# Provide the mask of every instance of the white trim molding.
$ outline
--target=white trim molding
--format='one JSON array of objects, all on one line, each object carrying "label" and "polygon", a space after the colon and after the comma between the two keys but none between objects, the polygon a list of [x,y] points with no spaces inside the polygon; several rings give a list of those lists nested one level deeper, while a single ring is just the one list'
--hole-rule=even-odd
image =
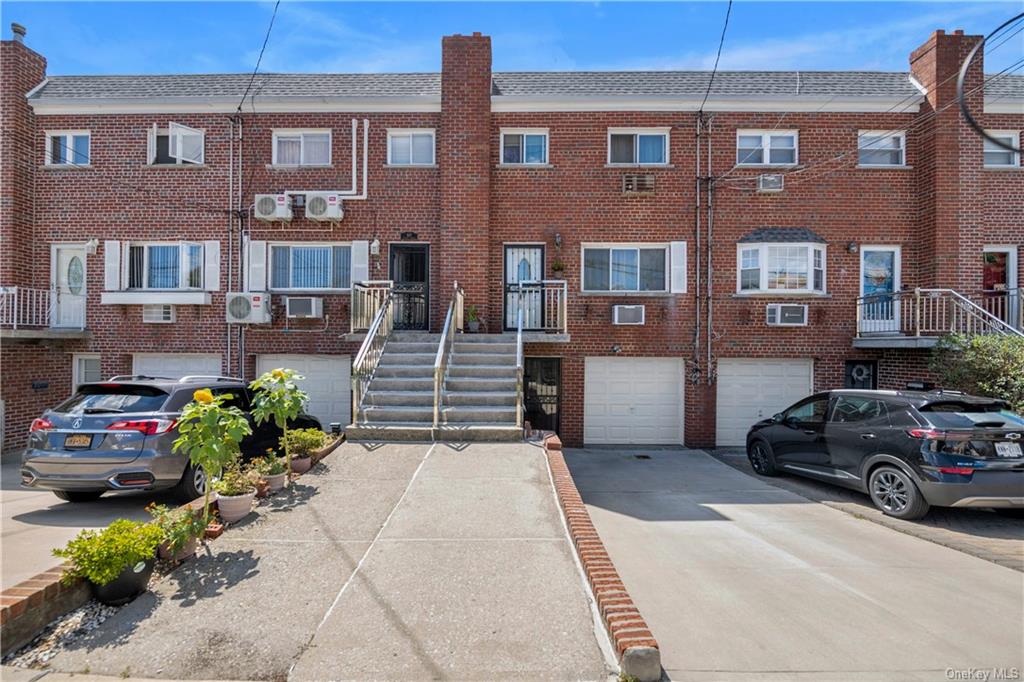
[{"label": "white trim molding", "polygon": [[[36,115],[111,114],[135,114],[234,113],[238,106],[238,97],[163,97],[159,98],[65,98],[27,99]],[[432,113],[441,111],[440,97],[297,97],[259,98],[258,105],[260,113],[311,113],[316,112],[335,113],[372,113],[401,112]]]},{"label": "white trim molding", "polygon": [[101,304],[108,305],[135,305],[158,304],[193,305],[209,305],[213,299],[209,292],[191,291],[129,290],[128,291],[106,292],[101,293]]}]

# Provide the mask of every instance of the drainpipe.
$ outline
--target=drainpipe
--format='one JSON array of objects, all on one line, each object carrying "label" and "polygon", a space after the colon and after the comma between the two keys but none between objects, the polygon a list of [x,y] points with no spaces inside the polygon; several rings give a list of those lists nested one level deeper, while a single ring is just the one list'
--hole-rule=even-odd
[{"label": "drainpipe", "polygon": [[702,313],[701,282],[702,256],[701,216],[702,204],[701,197],[702,193],[701,178],[701,142],[703,131],[703,117],[699,111],[695,119],[696,146],[695,161],[695,237],[696,244],[695,255],[695,323],[693,341],[693,366],[691,370],[692,381],[696,381],[700,372],[700,348]]},{"label": "drainpipe", "polygon": [[[231,292],[233,283],[233,248],[234,244],[233,235],[234,218],[232,197],[234,162],[234,119],[229,117],[229,166],[227,196],[228,215],[227,230],[227,236],[228,252],[226,261],[227,267],[227,292]],[[227,375],[232,376],[232,329],[230,324],[226,324],[226,337]]]},{"label": "drainpipe", "polygon": [[711,385],[714,380],[714,373],[712,369],[712,350],[713,336],[712,329],[713,313],[712,308],[713,282],[712,278],[713,272],[713,235],[714,203],[714,186],[712,172],[713,124],[713,117],[708,119],[707,130],[707,176],[706,180],[707,194],[707,253],[705,293],[706,299],[706,327],[705,334],[707,346],[705,372],[707,384]]}]

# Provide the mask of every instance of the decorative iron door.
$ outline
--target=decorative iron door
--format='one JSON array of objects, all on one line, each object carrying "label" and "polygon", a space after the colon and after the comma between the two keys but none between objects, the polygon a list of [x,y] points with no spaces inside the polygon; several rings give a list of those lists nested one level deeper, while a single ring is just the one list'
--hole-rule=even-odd
[{"label": "decorative iron door", "polygon": [[429,246],[424,244],[394,244],[390,244],[390,271],[393,282],[393,300],[394,330],[428,330],[429,326]]},{"label": "decorative iron door", "polygon": [[541,329],[543,324],[543,292],[540,288],[520,295],[519,282],[528,282],[544,280],[544,247],[539,245],[506,245],[504,262],[505,300],[505,330],[516,330],[521,295],[524,312],[524,329]]},{"label": "decorative iron door", "polygon": [[559,422],[560,394],[560,358],[525,357],[524,362],[524,419],[529,421],[533,429],[549,430],[558,433],[560,426]]}]

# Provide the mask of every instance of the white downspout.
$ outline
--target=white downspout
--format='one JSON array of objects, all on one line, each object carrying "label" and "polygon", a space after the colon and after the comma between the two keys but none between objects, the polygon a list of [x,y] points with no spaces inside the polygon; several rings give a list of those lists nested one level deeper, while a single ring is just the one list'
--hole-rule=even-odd
[{"label": "white downspout", "polygon": [[[350,189],[336,192],[338,196],[347,200],[366,200],[368,195],[368,147],[369,125],[368,119],[363,119],[363,172],[362,189],[360,193],[356,195],[358,174],[357,161],[357,148],[358,120],[352,118],[352,180]],[[288,196],[320,192],[325,190],[288,190],[282,193]]]}]

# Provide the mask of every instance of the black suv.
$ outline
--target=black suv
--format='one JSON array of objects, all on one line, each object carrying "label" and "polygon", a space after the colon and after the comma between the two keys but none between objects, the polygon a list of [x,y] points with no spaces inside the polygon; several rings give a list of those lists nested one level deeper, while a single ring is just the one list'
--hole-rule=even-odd
[{"label": "black suv", "polygon": [[[192,399],[194,391],[207,387],[214,395],[229,394],[233,397],[224,404],[238,407],[249,415],[251,394],[243,380],[228,377],[188,376],[178,379],[138,375],[114,377],[107,381],[80,385],[73,396],[33,421],[23,456],[21,472],[23,487],[50,489],[61,499],[72,502],[95,501],[107,490],[154,490],[172,488],[182,501],[190,501],[205,494],[206,476],[201,468],[190,465],[186,454],[173,452],[172,445],[178,435],[176,425],[182,409]],[[271,421],[257,425],[250,415],[253,433],[241,442],[243,458],[260,455],[268,448],[277,448],[281,432]],[[322,428],[317,418],[302,415],[289,425],[298,428]]]},{"label": "black suv", "polygon": [[986,507],[1015,516],[1024,511],[1024,417],[1012,412],[1004,401],[947,391],[924,392],[906,391],[835,390],[810,396],[769,419],[756,423],[747,435],[747,454],[756,473],[770,477],[783,470],[867,492],[876,506],[890,516],[914,520],[926,514],[930,505],[958,507]]}]

